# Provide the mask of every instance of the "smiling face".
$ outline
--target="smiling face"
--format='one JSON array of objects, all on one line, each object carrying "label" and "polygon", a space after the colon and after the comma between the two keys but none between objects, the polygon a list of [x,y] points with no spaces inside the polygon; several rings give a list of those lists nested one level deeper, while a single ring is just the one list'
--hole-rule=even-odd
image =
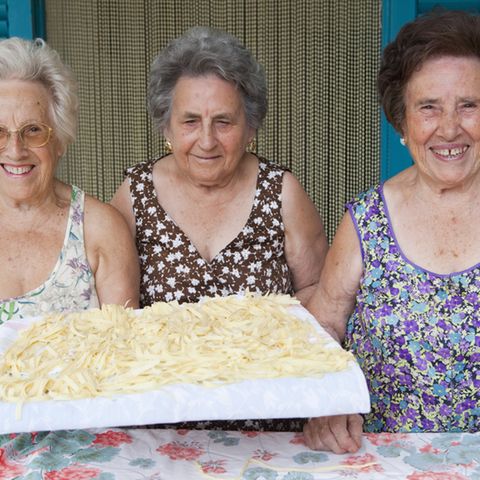
[{"label": "smiling face", "polygon": [[441,189],[461,187],[480,176],[480,60],[475,58],[443,56],[425,62],[411,77],[405,89],[405,104],[406,108],[403,135],[411,154],[420,173],[428,182]]},{"label": "smiling face", "polygon": [[[53,133],[48,143],[42,147],[30,148],[23,146],[17,134],[12,133],[7,147],[0,151],[0,194],[16,201],[35,201],[49,195],[52,189],[55,169],[61,153],[61,148]],[[15,130],[27,123],[42,123],[51,126],[52,124],[49,113],[50,97],[45,88],[40,83],[15,80],[1,80],[0,85],[0,123],[10,130]]]},{"label": "smiling face", "polygon": [[246,115],[240,94],[233,84],[232,84],[212,74],[199,77],[181,77],[174,88],[172,110],[168,127],[164,131],[165,137],[171,142],[176,164],[182,173],[197,185],[214,186],[225,184],[231,179],[244,156],[248,142],[253,138],[255,131],[247,125]]}]

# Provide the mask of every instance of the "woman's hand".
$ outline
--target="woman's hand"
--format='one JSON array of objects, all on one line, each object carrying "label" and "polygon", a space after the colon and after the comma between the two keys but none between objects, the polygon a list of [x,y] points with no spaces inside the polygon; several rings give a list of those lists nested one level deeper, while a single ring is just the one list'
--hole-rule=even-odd
[{"label": "woman's hand", "polygon": [[337,454],[350,453],[356,453],[361,446],[361,439],[363,422],[363,418],[357,414],[342,415],[313,418],[304,426],[304,435],[306,444],[310,449],[319,450],[331,451]]}]

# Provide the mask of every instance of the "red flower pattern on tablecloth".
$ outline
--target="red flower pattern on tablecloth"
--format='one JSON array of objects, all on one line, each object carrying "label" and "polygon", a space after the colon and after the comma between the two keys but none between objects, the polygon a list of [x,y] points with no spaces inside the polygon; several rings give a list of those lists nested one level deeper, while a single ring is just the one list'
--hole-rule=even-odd
[{"label": "red flower pattern on tablecloth", "polygon": [[303,433],[295,433],[294,437],[289,441],[290,444],[301,445],[305,445],[305,441]]},{"label": "red flower pattern on tablecloth", "polygon": [[60,470],[51,471],[44,474],[44,480],[89,480],[94,479],[100,475],[101,470],[94,468],[89,468],[74,464]]},{"label": "red flower pattern on tablecloth", "polygon": [[160,453],[169,456],[170,459],[175,460],[195,460],[203,454],[204,454],[204,451],[198,443],[192,442],[191,443],[185,442],[180,442],[174,441],[161,446],[155,450]]},{"label": "red flower pattern on tablecloth", "polygon": [[441,450],[437,448],[434,448],[431,444],[427,444],[418,449],[422,453],[430,453],[437,454],[441,452]]},{"label": "red flower pattern on tablecloth", "polygon": [[182,435],[183,436],[187,435],[190,431],[189,429],[177,429],[176,432],[178,435]]},{"label": "red flower pattern on tablecloth", "polygon": [[7,457],[3,448],[0,448],[0,480],[9,480],[23,474],[25,470],[24,466],[18,465],[14,465],[8,462],[7,461]]},{"label": "red flower pattern on tablecloth", "polygon": [[372,445],[377,446],[386,446],[394,444],[400,441],[407,440],[408,438],[408,434],[402,433],[389,433],[373,434],[365,433],[364,436]]},{"label": "red flower pattern on tablecloth", "polygon": [[242,431],[244,430],[240,431],[241,434],[247,436],[249,438],[253,438],[259,435],[263,432],[253,431]]},{"label": "red flower pattern on tablecloth", "polygon": [[213,461],[204,462],[200,462],[200,465],[203,473],[211,473],[222,474],[227,472],[226,468],[224,467],[227,461],[223,460],[214,460],[216,461],[211,460]]},{"label": "red flower pattern on tablecloth", "polygon": [[253,455],[252,458],[261,460],[266,461],[270,461],[273,457],[278,455],[277,453],[273,453],[263,449],[258,449],[256,450],[255,450]]},{"label": "red flower pattern on tablecloth", "polygon": [[97,434],[93,444],[99,444],[103,446],[110,446],[117,447],[125,443],[131,444],[132,440],[131,436],[123,432],[113,431],[109,430],[102,433]]},{"label": "red flower pattern on tablecloth", "polygon": [[[344,465],[359,466],[366,465],[358,470],[364,473],[365,472],[371,472],[373,471],[380,472],[384,471],[382,466],[378,462],[377,458],[371,454],[367,453],[363,455],[356,455],[348,457],[348,458],[340,463]],[[375,463],[372,465],[367,465],[367,464]]]},{"label": "red flower pattern on tablecloth", "polygon": [[[119,453],[107,463],[98,463],[93,458],[93,464],[81,462],[72,464],[63,468],[57,462],[56,470],[45,472],[43,462],[33,462],[41,452],[48,451],[57,436],[48,436],[39,443],[34,444],[36,434],[21,433],[28,445],[32,437],[32,444],[27,453],[19,452],[19,435],[13,434],[4,437],[5,444],[0,447],[0,480],[11,480],[15,478],[40,477],[44,480],[97,480],[108,471],[115,471],[112,475],[119,479],[123,478],[125,464],[116,465],[117,460],[128,461],[137,460],[141,466],[143,458],[131,457],[135,452],[136,440],[148,443],[150,453],[156,450],[163,458],[156,458],[155,463],[168,462],[178,460],[191,461],[205,477],[210,475],[219,479],[232,474],[228,451],[231,447],[229,443],[225,443],[225,454],[221,441],[215,455],[208,454],[211,437],[206,433],[185,430],[185,437],[159,437],[155,440],[151,435],[142,440],[127,430],[105,429],[93,436],[94,442],[100,451],[102,446],[114,446],[119,449],[125,444],[125,452]],[[366,434],[364,445],[366,450],[359,454],[332,458],[336,465],[341,461],[343,466],[355,466],[354,470],[345,468],[339,475],[343,478],[382,478],[390,473],[390,465],[395,466],[396,472],[400,471],[404,480],[469,480],[468,472],[479,465],[469,455],[464,459],[469,464],[449,463],[443,456],[451,449],[456,451],[463,444],[461,435],[439,444],[444,446],[439,449],[434,447],[437,435],[424,435],[419,438],[411,434],[379,434],[371,436]],[[264,437],[249,438],[248,432],[229,432],[228,438],[244,439],[237,445],[246,454],[245,459],[252,458],[264,462],[275,472],[275,467],[270,464],[281,455],[276,439],[271,439],[269,434],[260,434]],[[303,434],[292,433],[285,437],[281,437],[285,451],[291,451],[292,455],[299,450],[303,452]],[[405,448],[399,451],[399,456],[394,458],[388,454],[392,452],[388,447],[386,456],[381,455],[384,450],[378,446],[393,446],[397,443]],[[414,453],[422,457],[422,467],[416,468],[405,460]],[[439,455],[443,457],[443,464],[438,463]],[[68,462],[74,459],[67,453]]]},{"label": "red flower pattern on tablecloth", "polygon": [[469,478],[459,473],[453,472],[414,472],[406,477],[406,480],[467,480]]}]

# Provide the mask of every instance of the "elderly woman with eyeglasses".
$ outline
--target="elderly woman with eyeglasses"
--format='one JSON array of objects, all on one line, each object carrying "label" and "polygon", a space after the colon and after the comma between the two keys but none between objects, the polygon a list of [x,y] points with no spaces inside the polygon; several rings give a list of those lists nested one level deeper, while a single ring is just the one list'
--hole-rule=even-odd
[{"label": "elderly woman with eyeglasses", "polygon": [[2,266],[0,278],[0,324],[11,319],[37,315],[53,311],[65,311],[88,309],[107,303],[138,305],[138,259],[133,241],[124,220],[114,208],[55,178],[55,170],[68,145],[74,140],[77,117],[77,103],[76,84],[69,69],[62,63],[57,53],[41,40],[30,41],[14,38],[0,41],[0,262]]}]

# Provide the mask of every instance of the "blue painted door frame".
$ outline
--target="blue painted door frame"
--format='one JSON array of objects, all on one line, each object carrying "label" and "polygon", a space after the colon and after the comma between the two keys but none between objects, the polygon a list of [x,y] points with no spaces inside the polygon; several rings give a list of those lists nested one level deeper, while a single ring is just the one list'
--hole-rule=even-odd
[{"label": "blue painted door frame", "polygon": [[[412,20],[419,15],[428,11],[437,6],[441,6],[448,9],[464,10],[480,12],[480,0],[395,0],[382,0],[382,49],[391,41],[394,39],[403,24]],[[381,118],[381,180],[385,180],[399,172],[413,163],[406,147],[400,145],[400,137],[388,122],[382,111]]]},{"label": "blue painted door frame", "polygon": [[4,37],[11,37],[16,36],[28,39],[39,38],[37,37],[45,38],[45,9],[44,0],[0,0],[0,12],[3,20],[0,26],[0,35]]}]

